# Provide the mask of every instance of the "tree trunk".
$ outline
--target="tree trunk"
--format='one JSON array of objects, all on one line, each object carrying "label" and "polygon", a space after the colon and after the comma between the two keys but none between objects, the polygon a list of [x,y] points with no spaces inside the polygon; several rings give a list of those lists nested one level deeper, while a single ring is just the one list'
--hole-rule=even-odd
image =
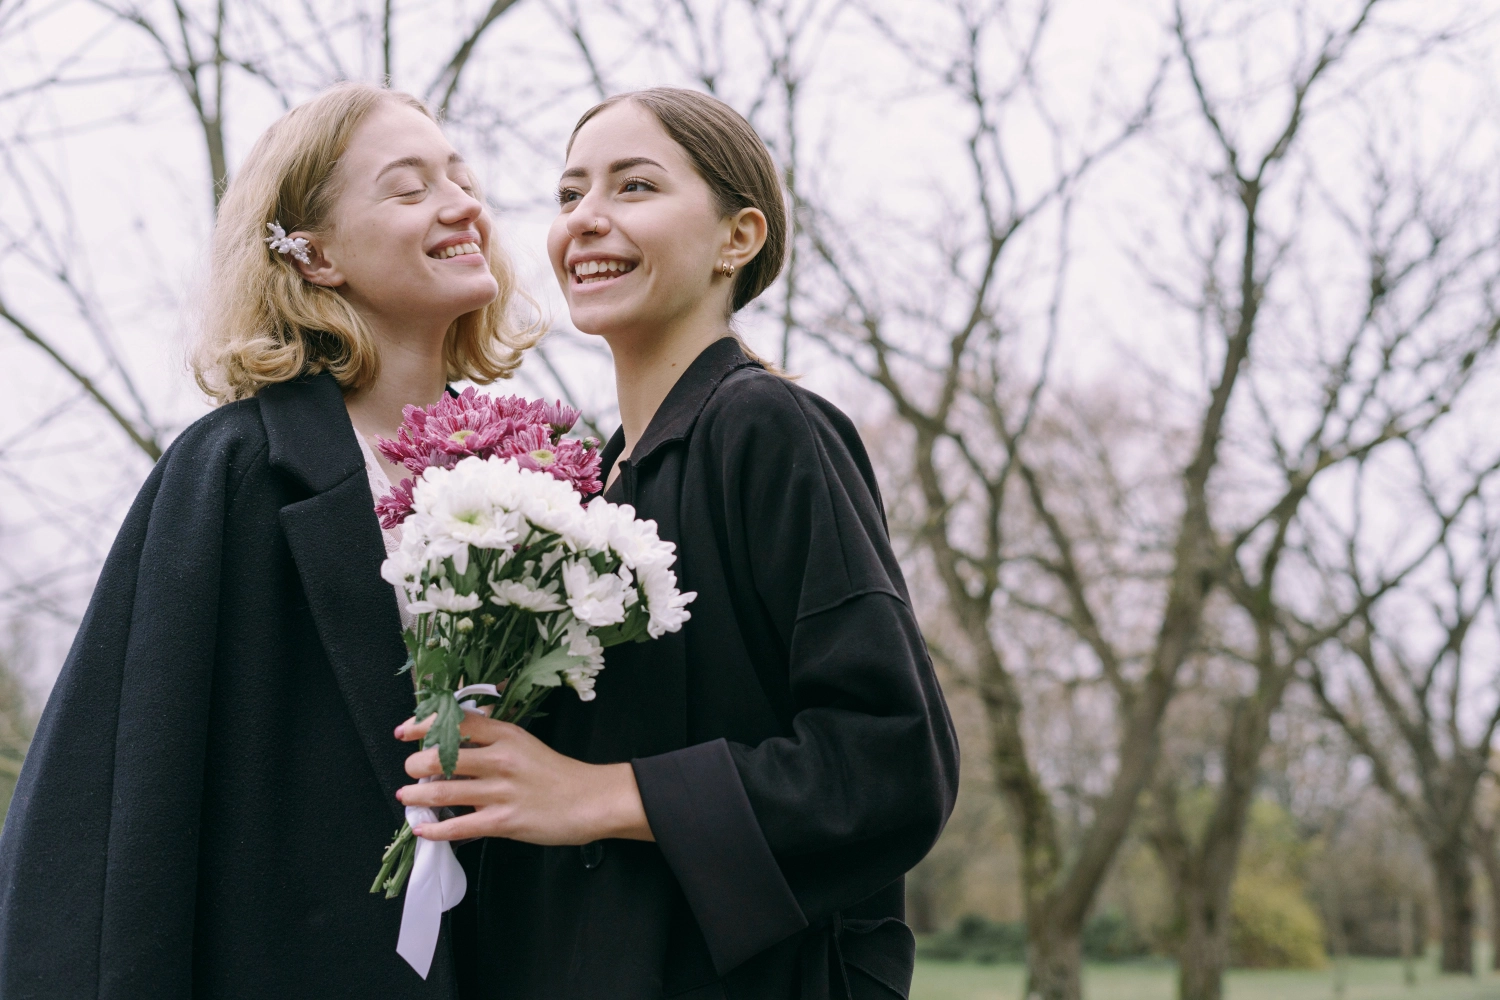
[{"label": "tree trunk", "polygon": [[1221,1000],[1223,993],[1223,979],[1229,957],[1229,892],[1219,884],[1224,879],[1199,872],[1189,884],[1176,887],[1179,895],[1182,936],[1179,949],[1179,975],[1178,1000]]},{"label": "tree trunk", "polygon": [[1061,926],[1058,922],[1041,919],[1028,919],[1027,985],[1026,1000],[1082,1000],[1081,971],[1082,959],[1081,928]]},{"label": "tree trunk", "polygon": [[1474,974],[1473,937],[1475,919],[1472,877],[1467,849],[1461,844],[1448,844],[1430,851],[1441,927],[1441,948],[1440,969],[1445,973]]},{"label": "tree trunk", "polygon": [[1477,825],[1476,845],[1489,888],[1490,902],[1490,913],[1489,928],[1491,943],[1491,969],[1500,970],[1500,855],[1497,851],[1497,839],[1494,827]]}]

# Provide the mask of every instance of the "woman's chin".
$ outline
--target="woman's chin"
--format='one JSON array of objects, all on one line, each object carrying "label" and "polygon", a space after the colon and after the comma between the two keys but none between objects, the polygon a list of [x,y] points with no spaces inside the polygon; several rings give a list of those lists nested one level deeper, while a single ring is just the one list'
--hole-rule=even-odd
[{"label": "woman's chin", "polygon": [[487,273],[482,277],[488,280],[478,280],[466,283],[463,287],[448,289],[449,293],[446,311],[451,312],[456,316],[461,316],[484,308],[494,302],[499,293],[498,283]]}]

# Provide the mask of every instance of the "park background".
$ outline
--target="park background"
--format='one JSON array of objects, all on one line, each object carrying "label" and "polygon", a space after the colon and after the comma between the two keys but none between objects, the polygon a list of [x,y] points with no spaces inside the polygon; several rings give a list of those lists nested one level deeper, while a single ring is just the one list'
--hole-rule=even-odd
[{"label": "park background", "polygon": [[914,1000],[1278,997],[1500,997],[1500,787],[1493,744],[1500,713],[1500,434],[1500,59],[1495,5],[1457,0],[76,0],[0,0],[0,723],[0,795],[8,793],[120,519],[156,457],[207,405],[185,368],[219,194],[256,136],[283,111],[338,79],[387,80],[428,100],[472,163],[550,332],[506,390],[569,399],[601,437],[615,427],[608,351],[570,328],[542,250],[565,140],[579,114],[604,95],[658,83],[718,94],[755,123],[782,168],[797,231],[784,277],[739,318],[746,341],[855,416],[876,464],[895,536],[964,747],[960,802],[939,844],[908,879],[908,916],[922,943]]}]

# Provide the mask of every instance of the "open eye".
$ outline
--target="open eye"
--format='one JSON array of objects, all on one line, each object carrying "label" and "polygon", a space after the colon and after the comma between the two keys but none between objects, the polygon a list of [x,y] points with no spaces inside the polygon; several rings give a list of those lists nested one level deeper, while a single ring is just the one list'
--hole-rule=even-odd
[{"label": "open eye", "polygon": [[637,193],[656,190],[656,186],[644,179],[639,177],[629,177],[624,180],[621,185],[621,193]]},{"label": "open eye", "polygon": [[556,199],[560,205],[566,205],[581,198],[581,194],[576,188],[561,188],[556,195]]}]

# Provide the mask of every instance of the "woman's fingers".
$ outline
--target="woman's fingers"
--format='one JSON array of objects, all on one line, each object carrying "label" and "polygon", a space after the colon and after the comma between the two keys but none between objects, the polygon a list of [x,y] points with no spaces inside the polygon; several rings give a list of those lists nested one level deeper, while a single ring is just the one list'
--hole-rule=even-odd
[{"label": "woman's fingers", "polygon": [[430,808],[465,806],[475,807],[495,803],[505,792],[500,782],[492,779],[459,781],[438,781],[404,787],[398,796],[404,806],[424,806]]},{"label": "woman's fingers", "polygon": [[424,737],[435,715],[428,717],[420,723],[413,716],[397,726],[394,733],[397,739],[404,741],[412,741],[419,740]]},{"label": "woman's fingers", "polygon": [[[460,735],[465,739],[476,744],[487,745],[493,742],[505,731],[505,727],[518,728],[491,718],[479,712],[466,710],[464,719],[460,725]],[[407,742],[420,740],[425,737],[436,717],[432,715],[419,722],[413,716],[396,728],[395,733],[397,738]]]},{"label": "woman's fingers", "polygon": [[476,812],[434,823],[421,824],[414,829],[414,833],[423,839],[435,841],[451,841],[495,835],[495,818]]}]

